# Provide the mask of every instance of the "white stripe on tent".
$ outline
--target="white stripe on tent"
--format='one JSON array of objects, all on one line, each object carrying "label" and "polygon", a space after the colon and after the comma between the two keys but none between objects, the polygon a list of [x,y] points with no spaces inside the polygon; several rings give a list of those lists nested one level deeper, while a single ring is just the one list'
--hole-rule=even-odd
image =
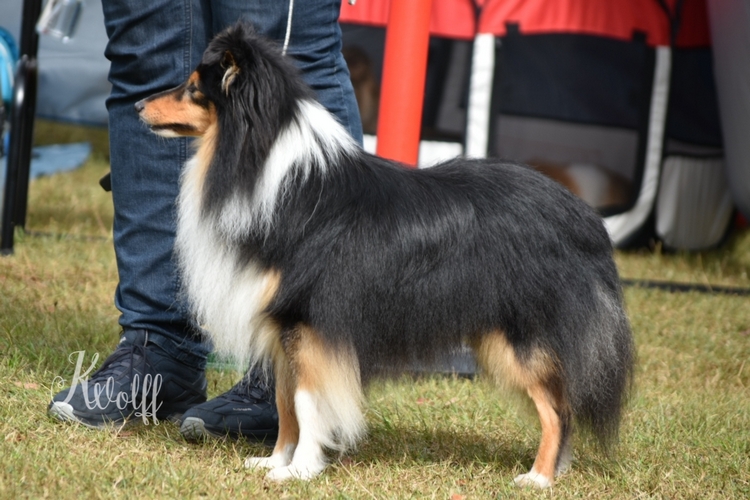
[{"label": "white stripe on tent", "polygon": [[[462,147],[461,143],[454,142],[421,140],[419,145],[418,162],[418,168],[427,168],[433,166],[438,163],[452,159],[462,154]],[[363,134],[363,150],[374,155],[377,148],[377,137],[370,134]]]},{"label": "white stripe on tent", "polygon": [[488,33],[482,33],[475,36],[472,61],[471,78],[467,116],[466,151],[466,156],[482,158],[487,156],[489,137],[491,111],[490,107],[493,83],[495,56],[495,35]]},{"label": "white stripe on tent", "polygon": [[653,210],[658,186],[662,157],[662,152],[667,110],[671,69],[671,49],[665,45],[656,48],[656,64],[650,110],[647,140],[647,147],[643,177],[637,201],[631,210],[605,218],[604,223],[615,245],[620,244],[643,225]]}]

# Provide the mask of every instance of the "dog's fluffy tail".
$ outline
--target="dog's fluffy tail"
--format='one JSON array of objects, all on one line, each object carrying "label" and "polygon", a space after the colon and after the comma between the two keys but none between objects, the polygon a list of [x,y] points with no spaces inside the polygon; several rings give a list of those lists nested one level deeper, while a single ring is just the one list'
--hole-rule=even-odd
[{"label": "dog's fluffy tail", "polygon": [[581,337],[575,353],[565,353],[564,369],[568,385],[568,397],[574,415],[579,425],[589,429],[604,449],[608,450],[617,438],[622,410],[631,388],[635,351],[629,323],[622,305],[621,291],[618,284],[607,288],[600,286],[595,290],[594,310],[589,315],[588,327]]}]

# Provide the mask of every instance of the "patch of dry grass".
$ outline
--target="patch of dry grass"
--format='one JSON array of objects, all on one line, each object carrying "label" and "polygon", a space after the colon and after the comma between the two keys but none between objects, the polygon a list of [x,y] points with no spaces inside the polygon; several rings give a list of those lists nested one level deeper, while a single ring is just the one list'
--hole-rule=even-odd
[{"label": "patch of dry grass", "polygon": [[664,252],[659,245],[655,250],[643,250],[620,252],[616,253],[616,261],[621,274],[624,278],[669,281],[707,285],[750,288],[750,239],[746,230],[735,233],[719,250],[700,252]]}]

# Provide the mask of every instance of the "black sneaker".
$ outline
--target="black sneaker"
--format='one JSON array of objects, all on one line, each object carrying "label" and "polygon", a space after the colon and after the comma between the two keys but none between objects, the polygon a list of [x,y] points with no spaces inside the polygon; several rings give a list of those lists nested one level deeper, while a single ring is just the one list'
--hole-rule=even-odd
[{"label": "black sneaker", "polygon": [[190,409],[183,414],[180,430],[185,438],[191,440],[213,437],[217,438],[228,437],[235,439],[242,438],[269,442],[276,439],[278,432],[278,414],[275,403],[275,393],[272,381],[267,381],[259,370],[253,370],[245,375],[242,380],[225,393],[211,400]]},{"label": "black sneaker", "polygon": [[115,425],[155,422],[159,420],[179,421],[181,416],[188,408],[206,401],[206,391],[207,385],[204,370],[193,367],[171,357],[158,345],[149,339],[149,332],[140,330],[124,332],[116,349],[88,379],[55,395],[48,408],[48,414],[63,421],[77,422],[89,427],[98,428]]}]

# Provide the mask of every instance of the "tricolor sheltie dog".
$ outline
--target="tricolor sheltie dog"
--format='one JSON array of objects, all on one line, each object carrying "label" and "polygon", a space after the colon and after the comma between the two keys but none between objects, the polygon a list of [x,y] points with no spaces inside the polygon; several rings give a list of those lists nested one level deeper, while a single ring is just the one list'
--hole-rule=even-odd
[{"label": "tricolor sheltie dog", "polygon": [[240,23],[214,38],[197,68],[184,84],[136,103],[141,119],[159,136],[198,136],[196,152],[184,169],[178,203],[177,252],[185,293],[199,324],[206,328],[216,349],[248,362],[273,366],[280,429],[271,457],[247,459],[246,466],[270,468],[270,479],[313,478],[325,468],[325,448],[344,450],[352,447],[364,433],[363,388],[375,375],[399,373],[409,367],[439,361],[468,344],[486,376],[527,393],[538,410],[543,437],[531,471],[516,478],[518,484],[546,487],[569,465],[573,421],[588,428],[605,444],[615,438],[634,360],[634,350],[609,236],[593,210],[553,181],[523,166],[494,160],[455,159],[428,169],[413,169],[363,152],[336,120],[318,102],[279,48]]}]

